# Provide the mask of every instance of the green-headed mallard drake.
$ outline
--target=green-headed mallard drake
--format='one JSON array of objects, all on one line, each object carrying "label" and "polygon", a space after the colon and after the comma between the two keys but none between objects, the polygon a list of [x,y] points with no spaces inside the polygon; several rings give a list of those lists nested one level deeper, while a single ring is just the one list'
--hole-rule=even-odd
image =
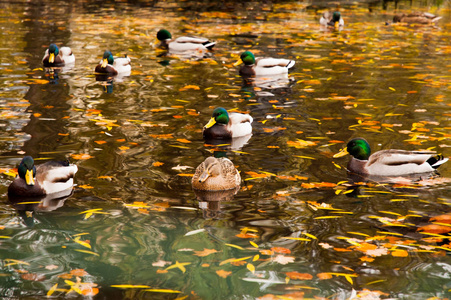
[{"label": "green-headed mallard drake", "polygon": [[348,142],[347,147],[333,156],[335,158],[350,154],[352,157],[348,164],[348,170],[352,172],[364,175],[385,176],[399,176],[422,173],[429,173],[434,171],[442,164],[449,160],[441,156],[432,156],[437,153],[433,151],[417,151],[395,150],[394,149],[378,151],[371,155],[371,150],[367,141],[362,138],[355,138]]},{"label": "green-headed mallard drake", "polygon": [[244,51],[241,55],[239,60],[233,65],[237,66],[243,62],[244,64],[240,69],[240,74],[246,76],[267,76],[283,74],[287,74],[289,69],[295,65],[295,61],[287,59],[265,57],[256,59],[252,52],[248,51]]},{"label": "green-headed mallard drake", "polygon": [[324,12],[320,19],[320,24],[324,26],[327,26],[337,28],[344,26],[344,21],[342,17],[341,18],[341,14],[339,11],[335,11],[331,16],[330,12],[326,11],[327,12]]},{"label": "green-headed mallard drake", "polygon": [[42,60],[43,63],[45,67],[60,67],[65,65],[66,64],[71,64],[75,62],[75,57],[72,51],[69,47],[63,47],[59,48],[54,44],[52,43],[46,51]]},{"label": "green-headed mallard drake", "polygon": [[442,18],[430,13],[418,12],[413,12],[409,14],[407,14],[403,13],[395,15],[393,18],[393,22],[396,23],[401,22],[399,23],[420,24],[432,24],[438,21],[438,20]]},{"label": "green-headed mallard drake", "polygon": [[204,126],[203,130],[203,134],[204,138],[209,139],[229,139],[248,135],[252,133],[252,126],[253,118],[249,114],[245,114],[233,112],[228,113],[227,110],[221,107],[217,107],[219,108],[214,109],[212,116],[209,122]]},{"label": "green-headed mallard drake", "polygon": [[73,188],[73,178],[78,169],[76,165],[63,162],[50,161],[35,167],[33,158],[30,156],[25,156],[22,160],[18,167],[18,177],[12,182],[8,188],[8,196],[25,197],[37,197],[60,192],[69,189]]},{"label": "green-headed mallard drake", "polygon": [[218,158],[212,157],[208,157],[198,166],[192,179],[192,185],[194,189],[208,191],[216,191],[233,189],[240,186],[241,180],[240,174],[233,164],[229,159],[224,157]]},{"label": "green-headed mallard drake", "polygon": [[208,39],[200,37],[179,37],[173,40],[170,32],[165,29],[160,29],[157,34],[157,38],[160,42],[160,47],[173,52],[180,52],[200,50],[211,50],[217,42],[210,42]]},{"label": "green-headed mallard drake", "polygon": [[114,58],[110,50],[106,50],[103,55],[102,59],[96,67],[95,72],[99,74],[104,74],[115,75],[129,73],[131,72],[130,58],[125,55],[125,57],[118,57]]}]

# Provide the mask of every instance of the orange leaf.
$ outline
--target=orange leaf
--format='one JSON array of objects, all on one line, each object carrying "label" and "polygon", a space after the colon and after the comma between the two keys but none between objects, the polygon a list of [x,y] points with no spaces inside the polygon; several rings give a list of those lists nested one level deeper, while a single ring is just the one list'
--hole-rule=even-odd
[{"label": "orange leaf", "polygon": [[88,154],[71,154],[71,156],[73,159],[80,160],[86,160],[94,157]]},{"label": "orange leaf", "polygon": [[308,280],[310,280],[314,277],[310,274],[306,273],[301,273],[293,271],[294,272],[290,272],[284,273],[291,279]]},{"label": "orange leaf", "polygon": [[164,163],[160,162],[155,162],[154,161],[153,166],[158,167],[164,165]]},{"label": "orange leaf", "polygon": [[259,252],[263,255],[268,255],[270,256],[274,254],[274,252],[270,250],[260,250]]},{"label": "orange leaf", "polygon": [[241,234],[237,234],[236,237],[243,238],[254,238],[258,237],[258,235],[251,233],[239,233]]},{"label": "orange leaf", "polygon": [[218,252],[217,250],[213,249],[208,249],[204,248],[204,250],[200,251],[194,251],[195,253],[194,255],[201,257],[204,257],[214,253]]},{"label": "orange leaf", "polygon": [[100,140],[98,141],[93,141],[96,143],[100,145],[103,144],[108,143],[106,141]]},{"label": "orange leaf", "polygon": [[431,218],[430,220],[431,222],[433,221],[441,223],[451,224],[451,214],[442,214],[444,215],[439,215]]},{"label": "orange leaf", "polygon": [[317,276],[320,280],[331,279],[333,276],[329,273],[318,273]]},{"label": "orange leaf", "polygon": [[41,274],[33,273],[24,273],[26,274],[21,274],[21,278],[25,280],[34,281],[42,281],[46,279],[45,275]]},{"label": "orange leaf", "polygon": [[89,273],[88,273],[83,269],[75,269],[70,271],[70,274],[74,276],[78,276],[80,277],[89,275]]},{"label": "orange leaf", "polygon": [[215,272],[217,273],[216,274],[221,277],[224,278],[225,278],[231,274],[233,272],[229,271],[219,270]]},{"label": "orange leaf", "polygon": [[291,250],[283,247],[274,247],[270,249],[276,253],[289,254],[291,253]]},{"label": "orange leaf", "polygon": [[417,231],[423,231],[425,232],[439,234],[451,232],[451,227],[439,225],[430,224],[432,225],[429,225],[423,226],[417,229]]},{"label": "orange leaf", "polygon": [[170,272],[167,270],[160,270],[160,269],[155,272],[158,274],[162,274]]},{"label": "orange leaf", "polygon": [[186,139],[177,139],[178,142],[185,143],[190,143],[192,142]]},{"label": "orange leaf", "polygon": [[393,255],[391,256],[400,257],[406,257],[408,256],[408,252],[406,250],[398,249],[396,250],[391,253]]}]

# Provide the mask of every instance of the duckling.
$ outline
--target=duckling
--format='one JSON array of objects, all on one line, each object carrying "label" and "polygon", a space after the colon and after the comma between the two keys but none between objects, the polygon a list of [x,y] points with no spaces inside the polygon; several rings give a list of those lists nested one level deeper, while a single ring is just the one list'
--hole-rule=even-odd
[{"label": "duckling", "polygon": [[335,11],[332,15],[331,17],[330,12],[326,11],[326,13],[325,11],[320,19],[320,24],[324,26],[327,26],[337,28],[344,26],[344,21],[342,17],[341,18],[341,14],[339,11]]},{"label": "duckling", "polygon": [[165,29],[160,29],[157,34],[157,39],[161,42],[160,47],[173,52],[180,52],[200,50],[211,50],[215,46],[216,42],[210,42],[208,39],[200,37],[187,37],[185,36],[176,38],[175,40],[172,39],[172,35],[169,31]]},{"label": "duckling", "polygon": [[110,50],[106,50],[103,55],[102,59],[96,67],[95,69],[95,73],[102,74],[117,75],[119,74],[130,73],[131,69],[130,58],[125,55],[125,57],[114,58]]},{"label": "duckling", "polygon": [[348,142],[347,146],[340,152],[332,156],[335,158],[350,154],[352,157],[348,164],[348,170],[355,173],[364,175],[385,176],[400,176],[413,174],[434,172],[440,165],[448,161],[448,159],[441,156],[432,156],[437,153],[433,151],[411,151],[390,149],[378,151],[371,155],[371,150],[367,141],[362,138],[355,138]]},{"label": "duckling", "polygon": [[393,23],[402,22],[400,23],[419,24],[432,24],[436,22],[442,18],[430,13],[417,12],[413,12],[409,14],[407,14],[403,13],[395,15],[393,18]]},{"label": "duckling", "polygon": [[43,63],[45,67],[60,67],[65,65],[66,64],[73,64],[75,61],[75,57],[72,51],[69,47],[63,47],[59,48],[54,44],[52,43],[46,51],[42,60]]},{"label": "duckling", "polygon": [[192,179],[192,185],[194,189],[208,191],[217,191],[234,189],[240,186],[241,180],[240,174],[233,164],[229,159],[224,157],[218,158],[212,157],[208,157],[198,166]]},{"label": "duckling", "polygon": [[244,64],[239,70],[240,75],[249,76],[267,76],[283,74],[288,74],[288,70],[295,65],[295,61],[293,60],[267,57],[263,58],[258,58],[256,59],[253,53],[249,51],[246,51],[241,54],[240,59],[233,66],[237,66],[243,62]]},{"label": "duckling", "polygon": [[76,165],[63,162],[50,161],[35,167],[33,158],[30,156],[25,156],[22,160],[18,167],[18,177],[12,182],[8,188],[8,196],[25,197],[38,197],[60,192],[68,189],[72,189],[74,176],[78,169]]},{"label": "duckling", "polygon": [[213,114],[209,122],[204,126],[203,130],[203,134],[204,138],[209,139],[230,139],[234,138],[248,135],[252,133],[252,126],[253,118],[248,114],[237,113],[235,112],[228,113],[227,110],[221,107],[217,107],[219,108],[214,109]]}]

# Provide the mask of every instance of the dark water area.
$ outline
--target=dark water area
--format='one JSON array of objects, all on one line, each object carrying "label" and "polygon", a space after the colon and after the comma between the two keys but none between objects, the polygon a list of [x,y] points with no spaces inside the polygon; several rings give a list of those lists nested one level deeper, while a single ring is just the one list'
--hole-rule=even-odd
[{"label": "dark water area", "polygon": [[[451,297],[451,262],[448,223],[431,218],[451,212],[451,163],[444,163],[437,178],[397,178],[390,182],[348,177],[346,169],[348,158],[332,158],[352,138],[363,137],[369,141],[373,152],[384,149],[433,150],[448,158],[450,154],[451,103],[451,3],[414,2],[381,3],[346,3],[339,6],[346,25],[340,30],[323,30],[318,23],[324,7],[316,3],[284,1],[247,2],[143,1],[118,2],[98,1],[3,1],[0,5],[0,189],[0,297],[7,299],[77,298],[114,299],[443,299]],[[48,160],[69,160],[78,166],[73,194],[59,199],[22,199],[13,204],[6,195],[17,166],[24,155],[32,155],[38,164]],[[212,195],[195,193],[190,182],[197,166],[220,149],[240,171],[242,182],[239,190]],[[204,142],[202,129],[218,106],[252,115],[253,135],[221,146]],[[296,63],[286,79],[243,80],[234,64],[245,49],[259,56],[295,59]],[[165,27],[176,37],[184,35],[202,36],[217,42],[213,51],[186,56],[166,55],[156,44],[156,31]],[[132,74],[102,81],[93,71],[107,48],[116,56],[129,56],[132,64]],[[51,71],[42,67],[42,58],[50,43],[70,47],[76,56],[75,65]],[[436,26],[386,25],[396,12],[424,11],[443,16]]]}]

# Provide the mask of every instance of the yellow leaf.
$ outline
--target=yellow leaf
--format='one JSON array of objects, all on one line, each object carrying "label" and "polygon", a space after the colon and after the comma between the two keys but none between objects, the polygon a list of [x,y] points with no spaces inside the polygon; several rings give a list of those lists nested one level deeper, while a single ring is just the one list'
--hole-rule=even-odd
[{"label": "yellow leaf", "polygon": [[49,291],[47,293],[47,297],[50,297],[54,292],[57,288],[58,286],[58,284],[54,284],[56,285],[53,285]]},{"label": "yellow leaf", "polygon": [[91,251],[79,249],[75,249],[75,251],[84,253],[93,255],[98,256],[100,255],[96,253]]},{"label": "yellow leaf", "polygon": [[251,241],[250,242],[250,243],[253,247],[258,248],[259,247],[255,242]]},{"label": "yellow leaf", "polygon": [[81,241],[79,236],[75,238],[74,241],[87,248],[91,249],[91,245],[87,242],[83,241]]},{"label": "yellow leaf", "polygon": [[252,260],[253,261],[257,261],[259,259],[259,255],[258,254],[254,256]]},{"label": "yellow leaf", "polygon": [[151,292],[168,293],[181,293],[181,291],[166,289],[146,289],[143,291]]},{"label": "yellow leaf", "polygon": [[255,273],[255,266],[250,263],[248,263],[246,267],[250,272]]},{"label": "yellow leaf", "polygon": [[240,250],[244,250],[245,249],[237,245],[231,244],[224,244],[230,247],[232,247],[236,248]]},{"label": "yellow leaf", "polygon": [[345,275],[346,280],[350,283],[353,284],[353,281],[351,277],[347,275]]}]

